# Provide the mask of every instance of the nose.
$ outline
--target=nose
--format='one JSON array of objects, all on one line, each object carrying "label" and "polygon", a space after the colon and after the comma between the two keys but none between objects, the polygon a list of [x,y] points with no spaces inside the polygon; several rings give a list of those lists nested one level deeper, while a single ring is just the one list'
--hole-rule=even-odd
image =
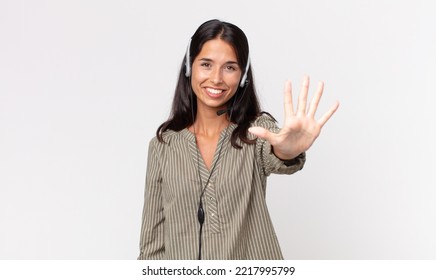
[{"label": "nose", "polygon": [[212,71],[211,76],[211,81],[215,84],[219,84],[223,82],[222,75],[222,70],[220,68],[216,68]]}]

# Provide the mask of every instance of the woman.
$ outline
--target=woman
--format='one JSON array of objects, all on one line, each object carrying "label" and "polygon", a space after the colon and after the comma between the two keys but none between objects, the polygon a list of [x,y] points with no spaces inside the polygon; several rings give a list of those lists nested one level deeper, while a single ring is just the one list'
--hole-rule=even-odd
[{"label": "woman", "polygon": [[217,20],[212,20],[202,24],[192,37],[181,68],[169,119],[158,128],[156,137],[150,141],[147,167],[146,186],[139,259],[283,259],[267,208],[265,197],[267,176],[272,173],[291,174],[301,169],[305,161],[305,152],[319,135],[321,128],[338,108],[338,102],[317,122],[314,117],[324,84],[320,83],[308,110],[306,104],[309,79],[305,77],[299,98],[297,111],[293,110],[291,84],[287,82],[285,88],[285,120],[283,128],[279,129],[275,121],[269,114],[261,112],[255,89],[249,57],[249,46],[245,34],[235,25]]}]

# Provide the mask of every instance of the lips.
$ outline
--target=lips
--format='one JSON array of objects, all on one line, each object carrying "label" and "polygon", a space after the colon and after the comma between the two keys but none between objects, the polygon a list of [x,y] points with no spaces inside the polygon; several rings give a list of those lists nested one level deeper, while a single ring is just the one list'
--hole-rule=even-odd
[{"label": "lips", "polygon": [[222,96],[225,91],[226,90],[213,88],[207,87],[206,86],[205,91],[207,94],[209,96],[213,98],[218,98]]}]

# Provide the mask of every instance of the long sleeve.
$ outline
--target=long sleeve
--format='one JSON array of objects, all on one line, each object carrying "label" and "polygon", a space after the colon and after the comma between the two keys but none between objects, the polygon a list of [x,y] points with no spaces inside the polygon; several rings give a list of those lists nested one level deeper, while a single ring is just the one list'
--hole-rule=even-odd
[{"label": "long sleeve", "polygon": [[162,186],[161,165],[157,151],[157,140],[155,138],[150,142],[148,154],[145,192],[143,213],[140,240],[140,254],[137,259],[163,259],[165,254],[164,231],[164,220],[165,220],[163,203],[162,198]]}]

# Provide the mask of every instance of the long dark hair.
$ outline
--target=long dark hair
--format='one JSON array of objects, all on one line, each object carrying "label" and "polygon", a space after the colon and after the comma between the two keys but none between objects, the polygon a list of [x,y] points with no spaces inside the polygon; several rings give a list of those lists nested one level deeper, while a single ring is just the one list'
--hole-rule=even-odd
[{"label": "long dark hair", "polygon": [[[193,62],[205,43],[210,40],[218,38],[225,41],[231,45],[235,51],[240,69],[246,69],[249,57],[249,48],[248,41],[243,31],[238,27],[230,23],[224,22],[217,20],[211,20],[202,24],[192,36],[189,50],[190,56],[189,66]],[[227,112],[231,117],[230,121],[237,124],[231,136],[231,143],[234,148],[242,148],[237,142],[238,137],[243,142],[249,144],[255,143],[255,140],[248,139],[247,132],[250,125],[261,113],[259,102],[257,97],[253,79],[252,66],[250,65],[247,75],[248,82],[243,88],[239,87],[236,93],[227,103],[232,105],[232,113]],[[186,66],[185,67],[186,53],[181,67],[173,101],[169,119],[158,127],[156,135],[160,142],[164,142],[162,134],[167,130],[180,131],[190,126],[194,123],[197,109],[197,101],[192,89],[190,78],[185,76]]]}]

